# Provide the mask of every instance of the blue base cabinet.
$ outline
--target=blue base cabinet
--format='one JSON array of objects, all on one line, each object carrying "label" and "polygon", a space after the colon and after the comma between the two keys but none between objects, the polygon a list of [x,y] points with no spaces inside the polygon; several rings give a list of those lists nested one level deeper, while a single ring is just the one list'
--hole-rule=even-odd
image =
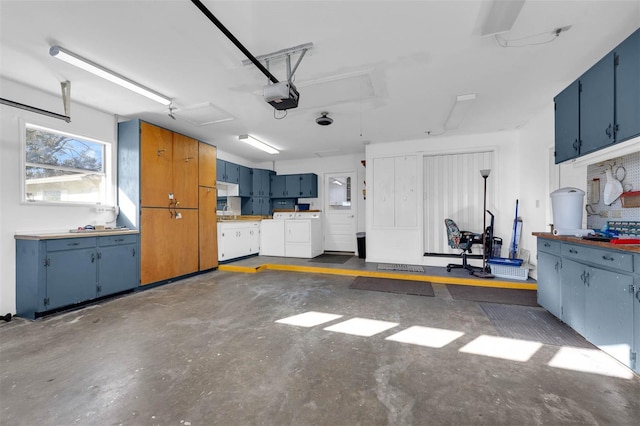
[{"label": "blue base cabinet", "polygon": [[640,347],[640,255],[622,250],[615,250],[542,238],[538,238],[538,299],[540,304],[580,334],[587,340],[625,365],[640,373],[640,366],[637,362],[637,354]]},{"label": "blue base cabinet", "polygon": [[137,234],[126,234],[92,237],[88,236],[50,239],[44,237],[37,239],[23,239],[19,236],[16,237],[16,303],[18,316],[33,319],[43,313],[136,288],[139,284],[139,254]]}]

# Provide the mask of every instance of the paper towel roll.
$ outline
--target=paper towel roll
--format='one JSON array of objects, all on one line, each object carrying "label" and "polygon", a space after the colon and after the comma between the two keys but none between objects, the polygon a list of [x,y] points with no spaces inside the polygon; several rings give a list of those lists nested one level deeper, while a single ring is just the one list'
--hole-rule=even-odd
[{"label": "paper towel roll", "polygon": [[591,229],[554,229],[553,234],[553,235],[558,236],[572,236],[581,237],[593,234],[595,234],[595,232]]}]

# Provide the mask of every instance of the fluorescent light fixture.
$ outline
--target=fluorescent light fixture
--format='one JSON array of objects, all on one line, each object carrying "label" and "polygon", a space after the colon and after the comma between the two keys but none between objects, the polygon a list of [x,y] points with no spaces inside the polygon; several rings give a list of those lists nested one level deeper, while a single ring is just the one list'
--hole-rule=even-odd
[{"label": "fluorescent light fixture", "polygon": [[50,55],[54,57],[91,73],[128,89],[164,105],[170,105],[172,101],[171,99],[128,79],[93,62],[83,58],[57,45],[51,47],[49,51]]},{"label": "fluorescent light fixture", "polygon": [[445,129],[449,130],[456,129],[460,126],[467,112],[477,97],[475,93],[470,93],[472,94],[457,95],[455,104],[454,104],[445,123]]},{"label": "fluorescent light fixture", "polygon": [[263,142],[250,135],[240,135],[239,140],[244,142],[254,147],[270,154],[278,154],[279,152],[278,150]]},{"label": "fluorescent light fixture", "polygon": [[492,35],[510,31],[519,15],[526,0],[493,0],[489,2],[488,10],[486,15],[480,26],[480,35],[483,36]]}]

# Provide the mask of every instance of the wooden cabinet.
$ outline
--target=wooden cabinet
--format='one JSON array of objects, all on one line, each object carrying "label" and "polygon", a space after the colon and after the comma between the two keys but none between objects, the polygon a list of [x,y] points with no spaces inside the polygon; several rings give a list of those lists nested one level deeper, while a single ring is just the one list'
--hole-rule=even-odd
[{"label": "wooden cabinet", "polygon": [[260,243],[260,221],[229,221],[227,222],[218,222],[218,238],[219,250],[218,257],[219,261],[226,261],[237,258],[259,253]]},{"label": "wooden cabinet", "polygon": [[[215,167],[215,148],[200,144],[197,140],[139,120],[133,120],[118,124],[118,203],[121,208],[116,224],[140,231],[140,280],[142,285],[168,280],[199,271],[199,181],[214,185]],[[201,171],[199,165],[201,157],[204,163]]]},{"label": "wooden cabinet", "polygon": [[[640,324],[640,255],[635,255],[629,252],[549,240],[538,238],[538,302],[589,341],[627,366],[640,371],[636,358],[638,347],[637,340]],[[558,261],[560,265],[559,275],[557,269]],[[559,308],[560,314],[555,312]]]},{"label": "wooden cabinet", "polygon": [[201,142],[199,144],[199,163],[198,161],[199,169],[198,185],[211,188],[216,188],[216,176],[217,166],[216,168],[217,151],[217,147]]},{"label": "wooden cabinet", "polygon": [[216,205],[216,192],[215,188],[203,187],[199,187],[199,271],[211,269],[218,266],[217,228]]},{"label": "wooden cabinet", "polygon": [[199,254],[199,271],[212,269],[218,266],[216,218],[217,203],[216,178],[217,148],[201,142],[199,146],[199,177],[199,208],[198,212],[199,216],[198,222]]},{"label": "wooden cabinet", "polygon": [[640,29],[606,55],[580,77],[554,98],[555,108],[555,138],[556,164],[606,147],[629,139],[640,134],[640,55]]},{"label": "wooden cabinet", "polygon": [[199,270],[198,239],[198,209],[181,209],[171,210],[159,208],[143,208],[140,214],[141,220],[141,284],[144,285],[170,279],[195,272]]},{"label": "wooden cabinet", "polygon": [[140,157],[141,179],[140,199],[142,207],[166,207],[176,203],[183,208],[197,208],[198,160],[198,141],[193,139],[141,121],[140,128]]},{"label": "wooden cabinet", "polygon": [[25,239],[16,235],[16,297],[17,315],[33,319],[39,314],[109,295],[137,288],[139,282],[138,269],[138,236],[134,234],[120,234],[100,237],[80,236],[65,238],[46,236],[29,236]]}]

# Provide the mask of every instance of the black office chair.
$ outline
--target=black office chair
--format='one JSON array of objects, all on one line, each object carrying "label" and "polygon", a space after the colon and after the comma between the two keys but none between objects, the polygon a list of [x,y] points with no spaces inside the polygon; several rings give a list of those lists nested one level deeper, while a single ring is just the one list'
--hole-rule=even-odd
[{"label": "black office chair", "polygon": [[445,225],[447,230],[448,244],[452,249],[461,249],[462,264],[447,264],[447,272],[449,272],[455,268],[463,268],[468,270],[471,275],[475,271],[482,270],[482,268],[478,268],[468,264],[467,259],[467,253],[472,253],[472,245],[476,243],[482,243],[482,236],[483,235],[467,231],[461,231],[455,222],[451,219],[447,218],[445,221]]}]

